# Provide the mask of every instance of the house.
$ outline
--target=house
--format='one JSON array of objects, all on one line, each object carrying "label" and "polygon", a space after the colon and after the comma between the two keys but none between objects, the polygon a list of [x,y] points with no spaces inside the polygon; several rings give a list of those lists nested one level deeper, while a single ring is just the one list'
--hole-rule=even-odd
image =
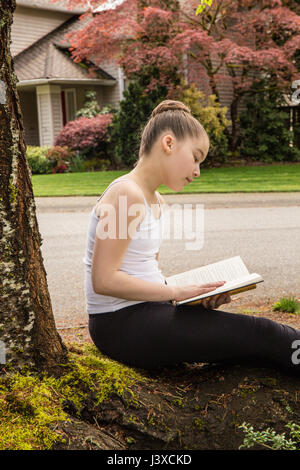
[{"label": "house", "polygon": [[113,63],[106,63],[105,69],[98,67],[96,71],[96,78],[90,78],[88,74],[88,67],[96,65],[89,62],[77,64],[71,60],[68,45],[64,41],[65,34],[76,29],[81,29],[83,25],[78,19],[84,11],[79,9],[71,11],[64,6],[62,1],[58,3],[51,3],[51,0],[17,0],[11,34],[11,50],[14,62],[15,72],[18,79],[17,85],[23,117],[26,144],[40,146],[53,145],[56,136],[67,122],[74,119],[76,111],[83,106],[87,90],[96,91],[98,103],[102,107],[110,104],[117,107],[122,97],[125,85],[125,80],[118,65]]},{"label": "house", "polygon": [[[53,3],[49,0],[16,0],[16,8],[11,33],[12,37],[11,50],[13,56],[16,75],[19,81],[17,85],[23,117],[25,132],[25,140],[27,145],[53,145],[57,135],[67,122],[74,119],[76,111],[83,106],[87,90],[96,91],[98,104],[102,107],[109,104],[118,107],[127,83],[120,67],[112,61],[100,64],[94,64],[87,61],[79,64],[73,62],[65,38],[66,33],[80,29],[85,25],[78,19],[85,10],[77,9],[68,10],[63,0],[58,3]],[[232,83],[223,66],[220,72],[225,78],[219,79],[218,88],[221,104],[229,108],[232,101],[233,93]],[[187,62],[186,78],[194,83],[207,94],[211,93],[207,78],[203,79],[197,65]],[[297,126],[300,118],[299,103],[286,103],[284,108],[290,111],[290,128]],[[115,8],[124,0],[107,0],[105,4],[93,10],[95,14],[109,8]],[[88,71],[89,67],[97,65],[96,78],[90,78]],[[218,59],[213,57],[214,66],[218,63]],[[243,102],[239,106],[239,111],[243,110]],[[226,116],[230,119],[229,110]]]},{"label": "house", "polygon": [[[103,64],[97,70],[97,78],[89,78],[88,73],[88,66],[96,64],[77,64],[72,61],[65,38],[66,33],[83,28],[83,23],[78,19],[85,10],[79,9],[69,10],[65,5],[63,0],[57,3],[53,3],[49,0],[16,0],[16,8],[11,33],[11,50],[14,62],[15,70],[18,81],[17,85],[23,117],[26,145],[54,145],[55,138],[66,123],[75,118],[75,114],[84,104],[86,92],[90,90],[96,91],[98,104],[102,107],[111,104],[117,108],[127,84],[120,67],[115,63],[111,62]],[[221,97],[223,105],[229,105],[232,95],[232,88],[229,84],[221,86]],[[107,0],[107,2],[94,10],[94,14],[109,8],[115,8],[124,0]],[[200,88],[207,92],[207,84],[199,84]]]}]

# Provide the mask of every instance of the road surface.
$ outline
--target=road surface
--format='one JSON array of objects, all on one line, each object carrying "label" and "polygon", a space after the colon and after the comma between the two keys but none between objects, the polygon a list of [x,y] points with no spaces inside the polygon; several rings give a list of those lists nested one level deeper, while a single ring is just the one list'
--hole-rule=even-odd
[{"label": "road surface", "polygon": [[[284,296],[300,297],[300,193],[257,193],[253,194],[237,193],[236,194],[170,195],[164,197],[168,205],[177,215],[182,215],[184,208],[192,207],[195,215],[196,207],[203,210],[201,216],[203,231],[197,235],[199,242],[198,248],[189,251],[186,244],[189,240],[172,238],[172,232],[163,240],[159,257],[159,266],[166,277],[173,274],[234,256],[240,255],[250,272],[256,272],[264,278],[264,283],[259,284],[257,289],[240,295],[238,302],[242,301],[245,308],[250,303],[274,302]],[[82,260],[84,255],[86,234],[90,212],[97,198],[91,197],[37,198],[36,203],[39,228],[43,240],[42,251],[55,318],[57,326],[86,324],[87,316],[85,312],[84,285],[84,266]],[[197,230],[196,220],[191,218],[191,230]],[[234,302],[223,307],[228,312],[234,306]]]}]

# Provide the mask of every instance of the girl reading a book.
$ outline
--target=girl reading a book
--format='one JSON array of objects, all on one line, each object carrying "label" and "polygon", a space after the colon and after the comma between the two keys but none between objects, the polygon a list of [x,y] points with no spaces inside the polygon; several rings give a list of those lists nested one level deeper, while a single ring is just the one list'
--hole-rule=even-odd
[{"label": "girl reading a book", "polygon": [[88,230],[86,252],[84,262],[86,267],[85,288],[87,312],[89,316],[89,331],[94,344],[105,354],[116,360],[132,366],[144,368],[156,368],[184,362],[216,363],[221,362],[249,362],[259,365],[268,364],[277,366],[300,374],[300,355],[295,354],[295,347],[300,347],[300,331],[264,318],[240,314],[232,314],[218,309],[221,305],[230,302],[230,296],[226,294],[215,296],[196,305],[175,305],[173,301],[179,301],[209,292],[224,284],[222,278],[205,285],[173,286],[167,285],[158,264],[158,254],[162,239],[162,226],[166,204],[156,189],[163,184],[178,193],[195,178],[200,176],[200,166],[209,151],[209,139],[201,124],[192,116],[188,107],[182,102],[167,100],[160,103],[154,110],[142,133],[138,160],[132,171],[112,182],[98,200],[92,211]]}]

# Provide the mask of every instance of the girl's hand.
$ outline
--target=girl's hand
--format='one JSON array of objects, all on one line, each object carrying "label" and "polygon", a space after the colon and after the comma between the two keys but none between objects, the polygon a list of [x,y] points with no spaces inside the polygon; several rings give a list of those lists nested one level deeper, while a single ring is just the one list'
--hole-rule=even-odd
[{"label": "girl's hand", "polygon": [[212,296],[210,299],[203,299],[202,302],[201,302],[204,307],[208,309],[216,309],[222,305],[222,304],[229,303],[231,302],[231,298],[229,294],[227,293],[223,293],[225,294],[220,294]]},{"label": "girl's hand", "polygon": [[174,300],[177,301],[181,301],[186,299],[191,298],[213,291],[218,288],[224,285],[226,281],[219,281],[221,282],[210,283],[201,285],[179,286],[174,286]]}]

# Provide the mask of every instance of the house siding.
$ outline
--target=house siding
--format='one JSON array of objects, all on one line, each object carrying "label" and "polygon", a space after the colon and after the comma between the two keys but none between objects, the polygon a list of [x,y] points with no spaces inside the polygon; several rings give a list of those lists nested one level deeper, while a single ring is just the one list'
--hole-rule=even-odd
[{"label": "house siding", "polygon": [[52,123],[53,135],[52,139],[56,137],[62,128],[63,126],[62,112],[61,103],[61,97],[60,90],[56,92],[51,94],[51,101],[52,119]]},{"label": "house siding", "polygon": [[14,57],[16,55],[47,34],[66,21],[73,15],[64,12],[44,10],[39,8],[28,8],[17,5],[14,16],[11,32],[12,41],[11,48],[11,52]]},{"label": "house siding", "polygon": [[42,85],[37,87],[37,98],[39,122],[39,128],[40,144],[41,146],[48,145],[53,145],[54,138],[62,128],[61,96],[61,86]]},{"label": "house siding", "polygon": [[96,64],[100,67],[106,72],[108,73],[117,80],[116,84],[114,86],[104,87],[105,89],[103,95],[103,106],[111,105],[117,108],[119,108],[122,97],[121,89],[121,85],[119,81],[119,65],[115,62],[103,62]]},{"label": "house siding", "polygon": [[51,111],[50,96],[45,94],[38,94],[37,97],[38,104],[39,124],[40,134],[39,132],[40,138],[40,146],[52,145],[52,128]]}]

